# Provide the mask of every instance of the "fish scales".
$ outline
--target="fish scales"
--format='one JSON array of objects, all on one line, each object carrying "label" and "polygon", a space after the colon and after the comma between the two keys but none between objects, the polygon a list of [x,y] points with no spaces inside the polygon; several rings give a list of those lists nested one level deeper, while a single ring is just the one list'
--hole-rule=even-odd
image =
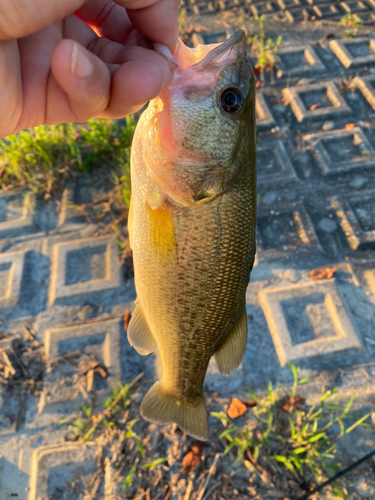
[{"label": "fish scales", "polygon": [[[246,339],[246,323],[245,294],[255,254],[255,215],[256,205],[255,182],[254,85],[251,70],[247,72],[248,79],[243,114],[243,126],[224,121],[220,113],[211,117],[204,109],[195,121],[185,115],[190,113],[187,103],[176,111],[178,124],[184,132],[178,146],[187,151],[187,160],[181,154],[173,159],[173,168],[169,167],[169,172],[176,176],[176,186],[190,191],[190,199],[185,204],[170,198],[171,184],[153,178],[153,169],[161,166],[157,172],[162,179],[168,162],[163,157],[164,140],[155,148],[163,123],[164,103],[157,101],[146,110],[136,130],[132,155],[132,201],[130,227],[134,262],[137,296],[137,307],[128,329],[129,342],[143,355],[157,349],[162,368],[161,380],[151,388],[141,405],[141,414],[149,420],[160,423],[176,422],[184,431],[200,439],[207,439],[207,415],[203,393],[203,384],[210,358],[215,355],[221,372],[225,375],[237,367],[242,357]],[[226,131],[237,127],[234,143],[218,148],[207,130],[211,123],[221,127],[224,143]],[[200,141],[197,134],[186,133],[186,130],[203,130],[203,122],[206,126],[206,137]],[[191,158],[190,153],[201,155],[205,160],[197,166]],[[207,158],[213,149],[220,152],[224,159]],[[188,91],[191,108],[194,93],[190,87]],[[169,110],[168,119],[174,120],[174,110]],[[197,169],[189,170],[190,160]],[[176,94],[174,106],[179,107]],[[200,104],[199,98],[195,96],[196,104]]]}]

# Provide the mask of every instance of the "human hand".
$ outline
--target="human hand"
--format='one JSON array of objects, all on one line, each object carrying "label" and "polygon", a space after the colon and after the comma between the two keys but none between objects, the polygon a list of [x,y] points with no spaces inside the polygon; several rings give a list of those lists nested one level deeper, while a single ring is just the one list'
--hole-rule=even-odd
[{"label": "human hand", "polygon": [[178,31],[177,14],[180,0],[0,0],[0,138],[10,135],[22,129],[43,124],[54,124],[68,122],[84,122],[92,117],[116,119],[134,112],[150,99],[156,97],[171,80],[171,71],[168,63],[164,57],[152,50],[140,46],[142,36],[156,43],[163,43],[173,51],[177,43]]}]

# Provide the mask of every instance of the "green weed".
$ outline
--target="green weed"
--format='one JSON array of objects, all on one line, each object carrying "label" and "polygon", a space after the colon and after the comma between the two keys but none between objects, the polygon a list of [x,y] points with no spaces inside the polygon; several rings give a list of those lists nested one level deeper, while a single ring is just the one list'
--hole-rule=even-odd
[{"label": "green weed", "polygon": [[265,16],[263,15],[256,18],[259,29],[259,34],[249,37],[248,42],[252,44],[252,50],[255,54],[257,58],[256,68],[259,68],[262,81],[264,78],[264,70],[273,70],[276,64],[276,58],[278,50],[282,42],[282,38],[280,35],[276,41],[276,42],[271,39],[266,37],[265,30]]},{"label": "green weed", "polygon": [[130,116],[123,124],[119,121],[93,119],[83,125],[66,124],[50,126],[42,126],[20,132],[5,139],[0,140],[0,190],[7,190],[17,187],[25,187],[47,198],[61,191],[66,177],[73,170],[87,172],[101,166],[107,166],[113,172],[112,176],[120,195],[128,201],[130,189],[129,170],[130,147],[135,127],[134,121]]},{"label": "green weed", "polygon": [[340,20],[340,24],[346,26],[359,26],[363,24],[361,20],[355,15],[348,13]]},{"label": "green weed", "polygon": [[[291,389],[275,387],[270,383],[266,397],[259,398],[256,393],[252,392],[256,405],[252,410],[255,420],[251,420],[242,428],[238,427],[224,413],[211,413],[211,415],[225,422],[227,428],[220,434],[220,439],[225,439],[227,443],[225,453],[236,450],[237,459],[242,461],[245,466],[251,470],[257,468],[263,472],[270,462],[277,463],[290,472],[300,484],[305,483],[315,484],[328,475],[331,470],[341,465],[333,462],[337,440],[350,433],[358,426],[373,427],[366,422],[371,415],[371,411],[362,417],[349,413],[355,396],[352,396],[344,409],[333,402],[337,389],[329,390],[316,402],[308,404],[296,394],[298,387],[311,379],[299,379],[299,370],[290,364],[294,378],[294,383]],[[336,486],[334,493],[338,496],[344,497],[341,489]],[[354,419],[356,422],[346,425],[346,422]]]}]

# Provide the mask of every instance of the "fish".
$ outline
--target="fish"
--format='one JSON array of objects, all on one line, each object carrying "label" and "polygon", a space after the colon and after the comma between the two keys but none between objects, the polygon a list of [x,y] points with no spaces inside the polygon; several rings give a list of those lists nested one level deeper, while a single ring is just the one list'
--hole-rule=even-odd
[{"label": "fish", "polygon": [[221,375],[225,377],[237,369],[243,357],[247,342],[246,292],[255,255],[256,187],[255,99],[255,80],[246,52],[246,38],[243,31],[238,31],[223,43],[212,48],[201,47],[194,51],[180,44],[176,54],[169,56],[173,70],[173,82],[155,99],[151,101],[138,122],[133,140],[131,158],[131,181],[132,191],[128,219],[129,240],[133,253],[136,294],[136,304],[127,332],[129,343],[143,356],[156,351],[160,362],[159,379],[146,393],[140,407],[141,416],[148,421],[160,424],[176,423],[186,434],[200,440],[208,439],[208,416],[203,389],[203,385],[210,359],[214,356]]}]

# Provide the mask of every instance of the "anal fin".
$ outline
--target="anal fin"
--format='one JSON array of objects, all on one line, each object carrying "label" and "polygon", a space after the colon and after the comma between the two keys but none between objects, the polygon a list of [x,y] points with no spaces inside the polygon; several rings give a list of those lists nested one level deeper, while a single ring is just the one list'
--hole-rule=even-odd
[{"label": "anal fin", "polygon": [[148,325],[144,313],[140,304],[138,302],[130,320],[127,331],[128,340],[131,346],[135,348],[139,354],[143,355],[147,355],[151,353],[156,349],[157,345]]},{"label": "anal fin", "polygon": [[237,369],[241,362],[245,352],[247,341],[247,319],[246,308],[245,306],[235,326],[219,349],[215,353],[215,359],[221,375],[225,377]]}]

